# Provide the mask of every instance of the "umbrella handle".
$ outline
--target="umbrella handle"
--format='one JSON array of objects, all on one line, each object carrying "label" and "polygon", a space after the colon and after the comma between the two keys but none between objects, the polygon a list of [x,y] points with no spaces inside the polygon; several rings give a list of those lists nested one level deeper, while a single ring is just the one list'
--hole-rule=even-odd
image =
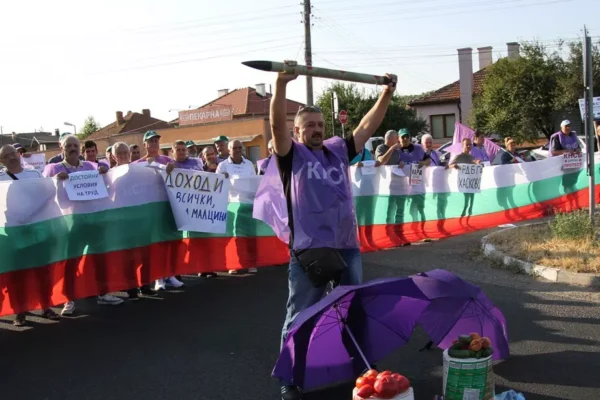
[{"label": "umbrella handle", "polygon": [[371,369],[371,366],[366,358],[366,357],[359,346],[354,336],[348,326],[344,322],[344,327],[347,332],[349,335],[352,341],[359,353],[368,370]]}]

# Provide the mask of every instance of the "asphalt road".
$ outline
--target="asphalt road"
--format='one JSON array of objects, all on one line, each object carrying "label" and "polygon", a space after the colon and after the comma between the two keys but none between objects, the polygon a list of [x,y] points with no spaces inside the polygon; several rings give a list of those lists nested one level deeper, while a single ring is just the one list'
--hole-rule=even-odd
[{"label": "asphalt road", "polygon": [[[78,302],[78,314],[57,322],[49,322],[33,316],[28,317],[30,325],[24,328],[13,328],[10,317],[0,319],[2,399],[51,400],[128,400],[132,399],[225,400],[278,400],[278,387],[270,374],[278,353],[279,338],[287,292],[285,267],[262,268],[255,276],[223,276],[213,279],[188,278],[186,290],[165,293],[162,299],[143,299],[115,307],[98,306],[91,299]],[[493,268],[477,256],[478,240],[484,233],[474,233],[437,242],[366,254],[364,258],[365,278],[407,275],[436,268],[448,269],[479,285],[503,311],[507,319],[512,357],[494,366],[497,392],[510,388],[523,392],[527,400],[546,399],[600,399],[600,293],[592,290],[540,282],[532,278]],[[379,363],[379,367],[397,371],[407,376],[414,387],[417,400],[429,400],[442,391],[442,358],[440,350],[418,351],[429,339],[418,330],[409,344]],[[305,395],[306,400],[337,400],[350,399],[351,384]]]}]

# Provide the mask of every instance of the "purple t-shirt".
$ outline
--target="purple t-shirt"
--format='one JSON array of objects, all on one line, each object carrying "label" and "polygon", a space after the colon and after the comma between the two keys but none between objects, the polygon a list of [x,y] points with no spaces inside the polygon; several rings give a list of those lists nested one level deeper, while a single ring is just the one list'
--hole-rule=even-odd
[{"label": "purple t-shirt", "polygon": [[175,168],[188,169],[192,170],[203,171],[204,169],[204,165],[201,159],[188,157],[185,161],[176,161],[174,162]]},{"label": "purple t-shirt", "polygon": [[[158,157],[154,157],[154,162],[158,163],[159,164],[165,165],[169,163],[174,163],[173,159],[167,156],[161,155],[156,156]],[[132,163],[140,163],[147,162],[148,157],[144,157],[137,160]]]},{"label": "purple t-shirt", "polygon": [[85,161],[81,161],[81,165],[78,167],[71,167],[67,166],[64,162],[46,165],[43,174],[44,177],[53,177],[61,172],[66,172],[69,174],[75,172],[97,170],[97,164]]},{"label": "purple t-shirt", "polygon": [[490,160],[486,150],[485,147],[483,147],[473,146],[471,150],[471,154],[475,160],[480,160],[483,162],[489,162]]}]

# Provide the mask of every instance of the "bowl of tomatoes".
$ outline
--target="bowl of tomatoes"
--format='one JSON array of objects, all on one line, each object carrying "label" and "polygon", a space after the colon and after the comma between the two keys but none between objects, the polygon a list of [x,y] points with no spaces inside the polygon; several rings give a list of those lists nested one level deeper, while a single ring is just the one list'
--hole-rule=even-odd
[{"label": "bowl of tomatoes", "polygon": [[374,399],[403,400],[414,400],[414,395],[409,380],[403,375],[389,371],[379,372],[373,369],[371,369],[357,379],[355,387],[353,391],[353,400]]}]

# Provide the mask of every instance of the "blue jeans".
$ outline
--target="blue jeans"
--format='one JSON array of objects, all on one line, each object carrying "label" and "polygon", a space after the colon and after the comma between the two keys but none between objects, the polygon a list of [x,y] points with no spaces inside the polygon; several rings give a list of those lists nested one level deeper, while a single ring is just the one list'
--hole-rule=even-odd
[{"label": "blue jeans", "polygon": [[[281,340],[281,347],[283,347],[289,328],[293,321],[300,312],[316,303],[322,298],[326,291],[328,284],[318,288],[314,287],[312,283],[306,275],[300,263],[290,250],[290,263],[288,269],[288,281],[289,295],[286,308],[287,308],[286,318],[283,326]],[[340,285],[354,285],[362,283],[362,258],[359,248],[354,249],[344,249],[340,250],[341,255],[348,267],[343,273],[340,281]]]}]

